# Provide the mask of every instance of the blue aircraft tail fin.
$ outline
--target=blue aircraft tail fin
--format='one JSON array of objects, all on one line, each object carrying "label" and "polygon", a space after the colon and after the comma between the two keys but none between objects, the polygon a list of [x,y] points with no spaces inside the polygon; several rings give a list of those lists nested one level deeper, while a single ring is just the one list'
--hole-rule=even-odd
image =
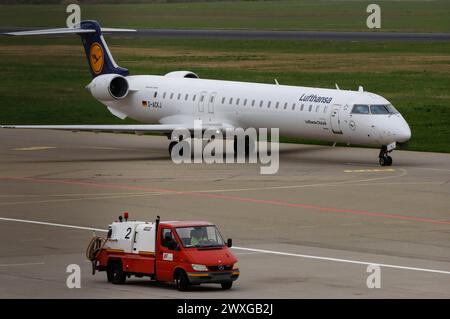
[{"label": "blue aircraft tail fin", "polygon": [[81,37],[91,73],[94,78],[103,74],[119,74],[126,77],[129,73],[128,69],[118,66],[113,57],[103,37],[103,32],[122,32],[137,31],[135,30],[127,29],[101,28],[98,22],[89,20],[80,22],[80,25],[72,28],[67,28],[51,29],[27,31],[5,33],[5,35],[12,35],[16,36],[21,35],[52,35],[77,34]]}]

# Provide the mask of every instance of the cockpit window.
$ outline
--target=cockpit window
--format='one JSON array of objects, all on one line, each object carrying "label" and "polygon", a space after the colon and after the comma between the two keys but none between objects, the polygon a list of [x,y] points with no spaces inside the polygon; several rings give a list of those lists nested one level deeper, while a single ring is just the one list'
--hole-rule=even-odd
[{"label": "cockpit window", "polygon": [[353,107],[351,114],[374,114],[376,115],[379,114],[397,114],[399,113],[392,104],[376,105],[367,105],[355,104]]},{"label": "cockpit window", "polygon": [[370,107],[372,115],[373,114],[388,114],[390,113],[386,105],[371,105]]},{"label": "cockpit window", "polygon": [[397,109],[391,104],[387,104],[389,105],[386,105],[386,107],[389,111],[389,113],[393,114],[397,114],[399,113]]},{"label": "cockpit window", "polygon": [[367,105],[354,105],[354,106],[351,113],[356,114],[369,114],[369,106]]}]

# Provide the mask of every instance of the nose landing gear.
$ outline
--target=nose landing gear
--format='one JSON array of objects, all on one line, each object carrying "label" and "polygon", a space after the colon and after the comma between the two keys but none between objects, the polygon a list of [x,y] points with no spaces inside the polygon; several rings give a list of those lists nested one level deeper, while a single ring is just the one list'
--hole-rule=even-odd
[{"label": "nose landing gear", "polygon": [[379,164],[382,166],[391,166],[393,161],[391,156],[389,156],[389,153],[391,153],[395,147],[390,147],[390,145],[387,146],[383,145],[380,151],[379,156]]}]

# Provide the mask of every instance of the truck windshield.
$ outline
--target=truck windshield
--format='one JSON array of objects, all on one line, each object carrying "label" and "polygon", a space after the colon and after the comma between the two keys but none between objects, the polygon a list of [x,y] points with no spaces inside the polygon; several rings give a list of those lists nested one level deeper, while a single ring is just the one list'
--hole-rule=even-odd
[{"label": "truck windshield", "polygon": [[183,247],[188,248],[193,247],[197,248],[208,247],[221,247],[225,245],[223,240],[217,228],[211,225],[211,226],[185,227],[179,227],[175,229],[182,243]]}]

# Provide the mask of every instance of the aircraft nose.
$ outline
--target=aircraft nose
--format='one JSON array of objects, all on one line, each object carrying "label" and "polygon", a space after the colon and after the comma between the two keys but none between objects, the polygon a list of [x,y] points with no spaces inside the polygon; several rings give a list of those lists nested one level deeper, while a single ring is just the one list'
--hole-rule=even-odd
[{"label": "aircraft nose", "polygon": [[407,122],[406,122],[402,117],[398,127],[397,134],[397,142],[403,143],[409,141],[411,137],[411,131],[409,126]]}]

